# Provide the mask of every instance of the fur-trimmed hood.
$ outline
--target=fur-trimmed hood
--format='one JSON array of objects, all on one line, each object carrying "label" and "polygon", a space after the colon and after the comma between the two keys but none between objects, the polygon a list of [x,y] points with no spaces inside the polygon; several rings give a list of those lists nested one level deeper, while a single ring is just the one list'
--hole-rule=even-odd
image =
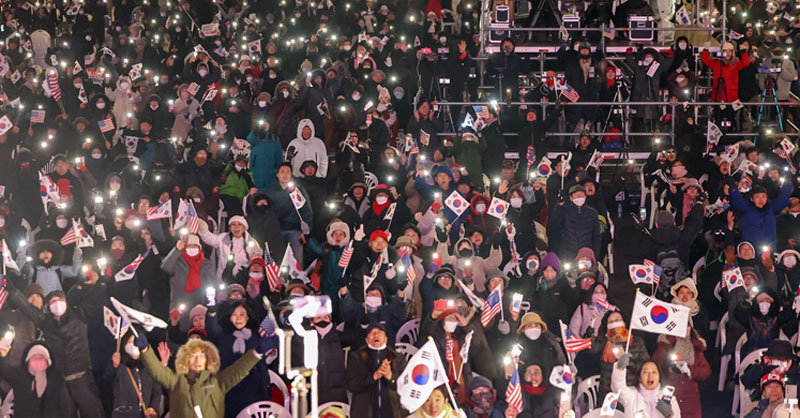
[{"label": "fur-trimmed hood", "polygon": [[192,353],[199,352],[203,352],[206,357],[206,370],[216,375],[220,368],[220,358],[218,350],[213,344],[207,341],[197,339],[189,340],[189,341],[179,348],[175,360],[175,368],[177,374],[187,374],[189,371],[189,359]]}]

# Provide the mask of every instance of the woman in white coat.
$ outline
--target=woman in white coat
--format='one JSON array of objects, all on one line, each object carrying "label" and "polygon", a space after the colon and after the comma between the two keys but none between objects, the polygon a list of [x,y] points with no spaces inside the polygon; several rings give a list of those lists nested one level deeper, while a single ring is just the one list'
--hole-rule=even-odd
[{"label": "woman in white coat", "polygon": [[630,360],[630,354],[624,353],[614,365],[611,378],[611,391],[620,393],[619,402],[624,406],[626,418],[637,418],[642,415],[635,415],[641,411],[646,418],[681,418],[679,405],[674,394],[668,402],[665,398],[660,381],[661,373],[656,363],[652,361],[645,362],[640,369],[639,376],[639,385],[635,387],[626,385],[626,368]]},{"label": "woman in white coat", "polygon": [[131,91],[132,83],[128,76],[121,76],[117,81],[115,88],[112,90],[110,86],[106,86],[105,93],[114,104],[112,111],[117,122],[117,128],[125,128],[129,127],[130,122],[134,120],[134,114],[136,110],[133,104],[139,101],[140,96],[138,92],[135,93]]}]

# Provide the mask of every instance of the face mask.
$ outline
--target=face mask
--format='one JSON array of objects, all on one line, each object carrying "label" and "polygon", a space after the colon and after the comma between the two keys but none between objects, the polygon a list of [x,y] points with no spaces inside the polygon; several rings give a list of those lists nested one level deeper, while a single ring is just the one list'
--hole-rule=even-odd
[{"label": "face mask", "polygon": [[351,50],[352,46],[350,45],[344,45],[343,48],[346,52],[347,51]]},{"label": "face mask", "polygon": [[534,327],[535,328],[530,328],[525,330],[524,332],[525,336],[531,340],[538,340],[541,335],[542,330]]},{"label": "face mask", "polygon": [[373,296],[369,296],[365,299],[367,307],[375,309],[381,306],[382,304],[382,298],[380,297]]},{"label": "face mask", "polygon": [[388,199],[389,198],[382,196],[380,196],[376,198],[376,203],[379,205],[383,205],[387,203]]},{"label": "face mask", "polygon": [[533,274],[537,272],[539,265],[539,261],[534,258],[527,261],[526,265],[527,271],[528,269],[528,274]]},{"label": "face mask", "polygon": [[792,268],[796,265],[797,261],[796,257],[792,256],[786,256],[788,257],[784,257],[783,262],[784,266],[791,269]]},{"label": "face mask", "polygon": [[578,52],[580,47],[580,44],[577,44],[573,46],[573,50],[576,52]]},{"label": "face mask", "polygon": [[394,93],[394,96],[397,100],[401,100],[403,98],[403,94],[401,93]]},{"label": "face mask", "polygon": [[0,228],[2,228],[5,224],[5,218],[0,218]]},{"label": "face mask", "polygon": [[350,97],[352,97],[353,101],[359,101],[361,97],[361,95],[359,94],[354,94]]},{"label": "face mask", "polygon": [[157,104],[153,105],[150,105],[150,108],[154,111],[158,109],[159,107],[159,105]]},{"label": "face mask", "polygon": [[113,259],[117,260],[121,259],[124,254],[125,251],[123,249],[115,248],[110,250],[110,254]]},{"label": "face mask", "polygon": [[249,272],[249,277],[255,279],[260,279],[264,277],[264,274],[260,272],[251,272],[250,274]]},{"label": "face mask", "polygon": [[235,164],[234,168],[236,172],[241,172],[243,169],[243,167],[236,165]]},{"label": "face mask", "polygon": [[64,219],[57,219],[56,222],[56,226],[60,229],[66,228],[68,224],[68,220]]},{"label": "face mask", "polygon": [[62,300],[58,300],[51,303],[49,306],[50,311],[56,316],[61,316],[66,312],[67,306],[66,302]]},{"label": "face mask", "polygon": [[124,346],[124,348],[125,352],[130,356],[134,358],[138,358],[140,355],[140,351],[138,347],[136,347],[133,343],[129,343]]},{"label": "face mask", "polygon": [[643,64],[646,66],[648,66],[652,64],[653,60],[652,58],[646,58],[643,60]]},{"label": "face mask", "polygon": [[199,203],[197,204],[201,203],[201,199],[198,197],[193,197],[192,199],[194,203]]},{"label": "face mask", "polygon": [[440,37],[439,40],[441,44],[445,44],[447,40],[447,38],[445,37]]},{"label": "face mask", "polygon": [[687,47],[687,43],[685,42],[680,42],[679,41],[678,46],[680,50],[685,50]]},{"label": "face mask", "polygon": [[208,73],[208,71],[206,70],[199,70],[198,73],[200,76],[201,77],[205,77]]},{"label": "face mask", "polygon": [[73,84],[74,88],[80,90],[78,89],[82,88],[82,84],[80,83],[75,83]]},{"label": "face mask", "polygon": [[270,72],[269,77],[271,79],[275,79],[277,76],[278,75],[272,72]]},{"label": "face mask", "polygon": [[458,321],[445,321],[443,326],[444,330],[448,333],[453,333],[456,329],[458,325]]},{"label": "face mask", "polygon": [[606,301],[607,297],[607,295],[603,294],[593,294],[591,299],[592,301],[592,303],[596,303],[599,301]]},{"label": "face mask", "polygon": [[192,257],[196,256],[199,252],[199,249],[196,247],[189,247],[191,248],[186,248],[185,251],[188,256]]},{"label": "face mask", "polygon": [[611,330],[619,328],[624,328],[625,326],[624,322],[620,321],[611,321],[613,322],[609,322],[607,326],[608,329]]},{"label": "face mask", "polygon": [[106,105],[104,102],[97,102],[96,105],[97,108],[102,110],[103,109],[107,106]]},{"label": "face mask", "polygon": [[219,125],[215,126],[215,129],[218,133],[223,134],[227,132],[227,128],[226,125]]},{"label": "face mask", "polygon": [[102,158],[102,153],[92,153],[92,155],[91,155],[93,159],[98,160]]},{"label": "face mask", "polygon": [[125,82],[121,83],[120,82],[120,87],[123,89],[127,89],[129,87],[129,83]]},{"label": "face mask", "polygon": [[685,80],[685,76],[681,75],[680,75],[678,76],[677,76],[675,80],[677,81],[675,82],[681,83]]},{"label": "face mask", "polygon": [[579,207],[582,207],[585,203],[586,198],[582,197],[577,197],[579,198],[575,198],[572,200],[573,204],[574,204]]},{"label": "face mask", "polygon": [[478,203],[480,204],[476,204],[475,207],[476,212],[481,213],[483,213],[486,209],[486,204],[484,203]]},{"label": "face mask", "polygon": [[253,77],[252,76],[248,76],[247,78],[246,76],[246,80],[248,83],[252,82]]},{"label": "face mask", "polygon": [[771,304],[772,303],[768,302],[765,301],[758,304],[759,308],[759,309],[762,315],[767,315],[769,311]]},{"label": "face mask", "polygon": [[267,102],[265,101],[259,101],[258,103],[259,107],[261,107],[262,108],[267,106]]},{"label": "face mask", "polygon": [[460,257],[471,257],[473,254],[472,250],[468,249],[470,248],[467,248],[460,250],[458,253]]},{"label": "face mask", "polygon": [[520,208],[522,204],[522,198],[516,197],[510,199],[510,205],[514,208]]},{"label": "face mask", "polygon": [[282,91],[282,95],[284,98],[288,98],[289,96],[289,91]]}]

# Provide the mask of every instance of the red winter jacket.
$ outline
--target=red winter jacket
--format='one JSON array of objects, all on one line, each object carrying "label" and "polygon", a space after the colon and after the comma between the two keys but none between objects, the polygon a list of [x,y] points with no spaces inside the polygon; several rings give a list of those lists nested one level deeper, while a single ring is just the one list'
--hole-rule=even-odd
[{"label": "red winter jacket", "polygon": [[[712,101],[731,102],[738,100],[738,83],[739,71],[750,65],[750,60],[747,53],[743,53],[740,59],[731,65],[727,65],[721,60],[711,58],[708,49],[702,52],[701,60],[704,64],[713,70],[713,96]],[[718,89],[719,77],[723,78],[725,90]]]}]

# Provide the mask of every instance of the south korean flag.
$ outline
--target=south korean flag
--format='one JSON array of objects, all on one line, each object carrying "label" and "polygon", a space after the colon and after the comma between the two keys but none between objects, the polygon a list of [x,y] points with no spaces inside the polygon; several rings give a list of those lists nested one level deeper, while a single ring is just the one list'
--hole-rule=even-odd
[{"label": "south korean flag", "polygon": [[690,311],[689,307],[674,304],[670,304],[648,296],[641,292],[637,291],[631,321],[631,329],[637,329],[653,333],[670,335],[683,338],[686,334]]}]

